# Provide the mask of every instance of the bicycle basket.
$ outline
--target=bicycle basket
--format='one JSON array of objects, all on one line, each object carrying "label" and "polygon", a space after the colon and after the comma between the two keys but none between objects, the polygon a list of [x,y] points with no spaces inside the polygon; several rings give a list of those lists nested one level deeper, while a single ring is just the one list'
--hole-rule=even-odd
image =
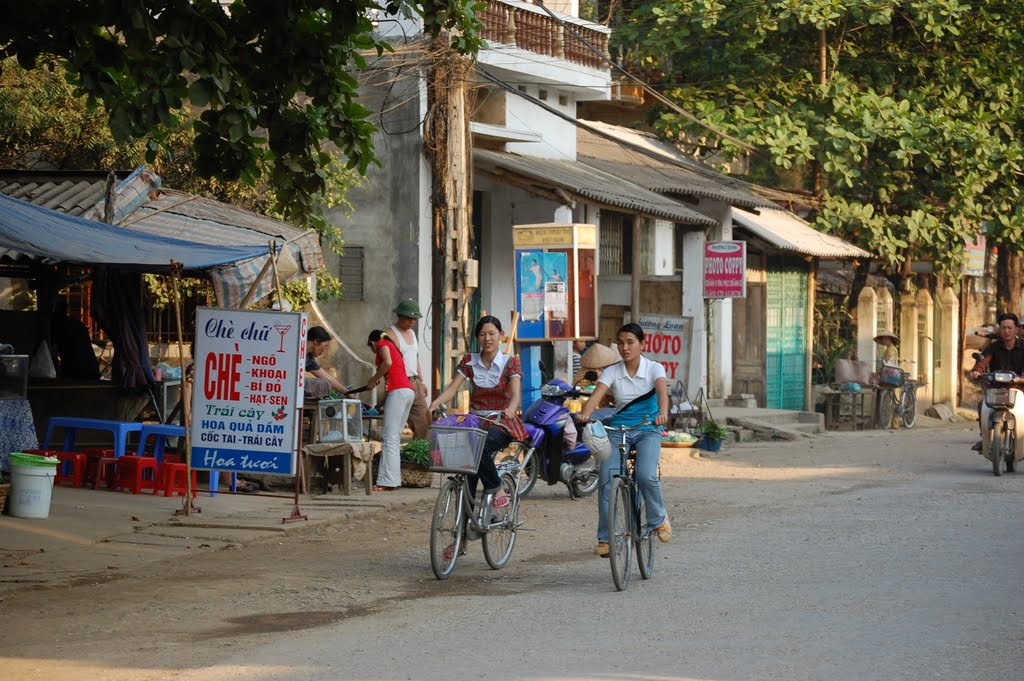
[{"label": "bicycle basket", "polygon": [[985,402],[988,407],[1006,407],[1013,408],[1014,404],[1014,398],[1010,388],[987,388],[984,393]]},{"label": "bicycle basket", "polygon": [[879,380],[882,384],[894,386],[900,386],[903,381],[903,372],[899,367],[884,366],[880,368],[879,376]]},{"label": "bicycle basket", "polygon": [[479,428],[459,426],[450,426],[434,424],[430,429],[429,435],[430,445],[430,470],[437,472],[462,473],[475,473],[478,468],[488,431]]}]

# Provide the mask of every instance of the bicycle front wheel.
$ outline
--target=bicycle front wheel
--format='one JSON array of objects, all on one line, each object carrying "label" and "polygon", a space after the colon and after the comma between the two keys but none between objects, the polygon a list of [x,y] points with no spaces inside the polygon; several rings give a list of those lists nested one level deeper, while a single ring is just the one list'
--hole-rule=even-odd
[{"label": "bicycle front wheel", "polygon": [[912,385],[905,385],[902,389],[900,401],[900,410],[902,422],[907,429],[912,428],[916,422],[916,386]]},{"label": "bicycle front wheel", "polygon": [[510,499],[509,505],[501,509],[491,509],[490,529],[482,535],[482,543],[485,560],[492,569],[500,569],[506,565],[511,556],[515,544],[518,520],[519,500],[516,496],[516,485],[512,475],[506,472],[502,477],[502,487]]},{"label": "bicycle front wheel", "polygon": [[645,580],[652,576],[654,569],[654,542],[652,541],[653,531],[649,529],[649,523],[647,511],[647,505],[642,493],[638,491],[635,496],[636,500],[636,534],[634,542],[637,555],[637,561],[641,577]]},{"label": "bicycle front wheel", "polygon": [[613,581],[617,590],[622,591],[626,589],[630,578],[633,541],[633,529],[632,506],[628,482],[621,478],[614,478],[607,513],[607,524],[609,536],[609,555]]},{"label": "bicycle front wheel", "polygon": [[891,429],[896,405],[895,391],[887,388],[879,390],[878,395],[879,402],[877,411],[878,417],[876,427],[883,429]]},{"label": "bicycle front wheel", "polygon": [[461,480],[449,479],[442,485],[435,503],[431,525],[430,554],[432,571],[438,580],[446,580],[453,571],[464,541],[461,503],[462,487]]}]

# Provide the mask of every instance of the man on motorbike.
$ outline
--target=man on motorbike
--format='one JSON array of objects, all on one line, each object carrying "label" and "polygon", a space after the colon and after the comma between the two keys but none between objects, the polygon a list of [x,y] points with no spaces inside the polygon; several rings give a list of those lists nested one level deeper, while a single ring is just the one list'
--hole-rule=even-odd
[{"label": "man on motorbike", "polygon": [[[1003,313],[997,318],[998,328],[998,340],[994,340],[983,350],[981,358],[976,361],[969,375],[972,380],[976,380],[980,374],[986,371],[1013,371],[1018,377],[1014,382],[1018,384],[1024,383],[1024,342],[1018,338],[1019,322],[1018,317],[1012,313]],[[972,449],[981,452],[982,444],[980,440]],[[980,402],[979,405],[979,427],[981,427],[980,420]]]}]

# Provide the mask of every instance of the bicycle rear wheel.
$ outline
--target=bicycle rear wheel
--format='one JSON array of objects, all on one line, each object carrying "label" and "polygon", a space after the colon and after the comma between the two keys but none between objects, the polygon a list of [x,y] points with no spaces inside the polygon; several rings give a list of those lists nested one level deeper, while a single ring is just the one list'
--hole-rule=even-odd
[{"label": "bicycle rear wheel", "polygon": [[511,556],[515,544],[518,520],[519,501],[516,497],[516,487],[512,474],[506,473],[502,475],[502,486],[510,498],[510,504],[503,509],[491,509],[491,529],[482,535],[482,543],[485,560],[492,569],[500,569],[506,565]]},{"label": "bicycle rear wheel", "polygon": [[613,581],[617,590],[622,591],[626,589],[630,578],[633,541],[632,532],[633,528],[632,509],[629,486],[626,480],[619,478],[614,478],[607,513],[607,524],[609,536],[609,555]]},{"label": "bicycle rear wheel", "polygon": [[912,428],[916,422],[916,386],[912,385],[904,385],[902,389],[900,400],[900,411],[902,422],[907,429]]},{"label": "bicycle rear wheel", "polygon": [[884,388],[878,391],[879,404],[878,405],[878,418],[876,426],[882,429],[891,429],[896,405],[895,391],[888,388]]},{"label": "bicycle rear wheel", "polygon": [[652,576],[654,569],[654,543],[652,539],[653,531],[649,529],[649,525],[646,502],[642,494],[638,491],[635,496],[637,501],[635,550],[637,554],[637,561],[641,577],[645,580]]},{"label": "bicycle rear wheel", "polygon": [[518,491],[519,498],[525,498],[536,484],[539,471],[538,452],[530,452],[531,448],[522,442],[514,441],[496,456],[496,464],[505,461],[515,461],[521,464]]},{"label": "bicycle rear wheel", "polygon": [[462,487],[461,480],[449,479],[442,485],[435,503],[431,526],[430,551],[431,567],[436,579],[446,580],[453,571],[464,541],[461,503]]}]

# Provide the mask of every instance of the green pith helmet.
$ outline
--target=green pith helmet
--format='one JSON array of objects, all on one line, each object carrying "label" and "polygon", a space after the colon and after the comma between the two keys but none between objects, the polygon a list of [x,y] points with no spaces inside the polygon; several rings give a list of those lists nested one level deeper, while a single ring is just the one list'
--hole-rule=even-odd
[{"label": "green pith helmet", "polygon": [[394,313],[398,316],[418,319],[422,317],[418,303],[412,299],[404,299],[394,309]]}]

